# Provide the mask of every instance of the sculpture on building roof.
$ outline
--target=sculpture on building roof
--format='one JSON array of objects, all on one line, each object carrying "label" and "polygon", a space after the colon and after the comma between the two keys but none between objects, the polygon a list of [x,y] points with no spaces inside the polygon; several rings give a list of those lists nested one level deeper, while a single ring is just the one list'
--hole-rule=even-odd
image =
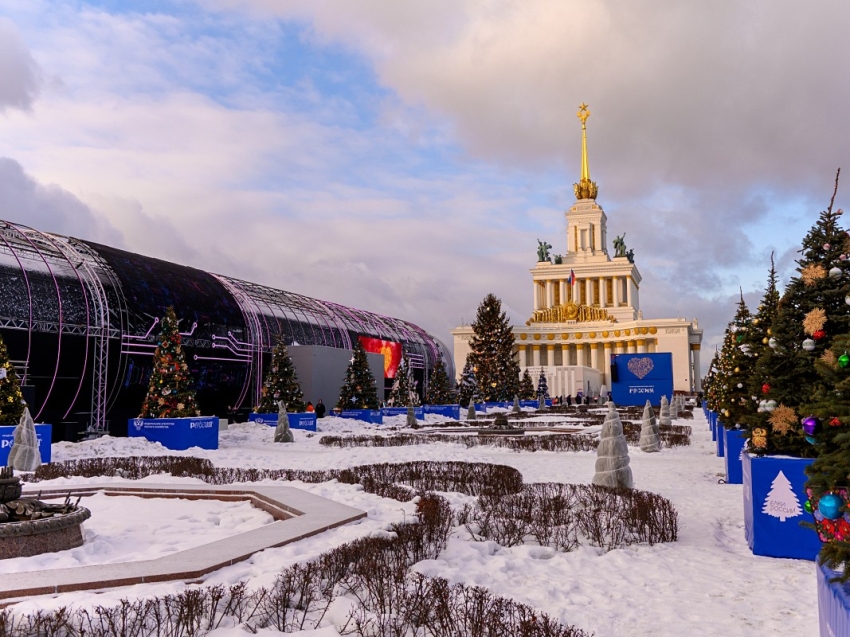
[{"label": "sculpture on building roof", "polygon": [[586,127],[586,120],[591,115],[587,105],[583,103],[579,108],[577,116],[582,122],[582,153],[581,176],[579,183],[574,184],[574,191],[577,199],[596,199],[598,192],[597,184],[590,179],[587,152]]},{"label": "sculpture on building roof", "polygon": [[584,305],[579,305],[569,300],[569,302],[549,308],[535,310],[526,325],[533,323],[562,323],[567,321],[586,322],[603,321],[616,322],[616,318],[608,314],[607,309]]},{"label": "sculpture on building roof", "polygon": [[538,262],[544,262],[550,260],[549,253],[549,249],[551,249],[552,245],[544,241],[542,243],[538,238],[538,247],[537,251],[538,255]]},{"label": "sculpture on building roof", "polygon": [[624,241],[625,233],[622,235],[618,236],[614,239],[613,244],[615,254],[613,255],[616,257],[622,257],[626,256],[626,246]]}]

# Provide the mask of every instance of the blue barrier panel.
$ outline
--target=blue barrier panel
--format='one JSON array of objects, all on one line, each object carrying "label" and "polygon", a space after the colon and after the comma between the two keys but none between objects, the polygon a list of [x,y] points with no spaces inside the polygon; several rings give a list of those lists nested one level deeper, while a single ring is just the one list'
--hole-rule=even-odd
[{"label": "blue barrier panel", "polygon": [[433,414],[438,415],[455,420],[460,420],[460,405],[425,405],[424,410],[426,414]]},{"label": "blue barrier panel", "polygon": [[484,405],[485,410],[495,408],[504,409],[508,409],[512,407],[513,402],[507,402],[504,401],[500,402],[485,402]]},{"label": "blue barrier panel", "polygon": [[715,419],[710,425],[711,429],[711,437],[713,442],[716,442],[716,436],[718,427],[717,422]]},{"label": "blue barrier panel", "polygon": [[804,512],[804,504],[808,499],[804,487],[807,478],[803,470],[814,460],[779,456],[756,457],[746,453],[742,457],[745,533],[748,544],[754,554],[775,557],[814,560],[820,549],[821,543],[816,532],[800,525],[801,521],[813,522],[813,516]]},{"label": "blue barrier panel", "polygon": [[383,424],[381,410],[373,410],[364,409],[360,410],[343,410],[339,412],[334,412],[333,415],[343,418],[360,420],[368,422],[372,424]]},{"label": "blue barrier panel", "polygon": [[[305,412],[287,413],[291,429],[305,430],[315,432],[317,431],[317,418],[315,413]],[[278,420],[278,413],[251,413],[249,416],[249,421],[276,427]]]},{"label": "blue barrier panel", "polygon": [[850,583],[830,583],[829,580],[839,575],[839,573],[823,565],[817,565],[817,584],[820,637],[850,637]]},{"label": "blue barrier panel", "polygon": [[724,457],[724,436],[725,428],[719,422],[715,430],[716,454],[717,457]]},{"label": "blue barrier panel", "polygon": [[195,446],[206,449],[218,449],[218,440],[219,426],[217,417],[192,417],[188,418],[156,419],[137,418],[128,420],[128,437],[142,437],[154,442],[158,442],[168,449],[177,450],[184,450]]},{"label": "blue barrier panel", "polygon": [[653,406],[659,406],[663,395],[671,399],[673,394],[672,353],[644,353],[642,354],[620,354],[611,356],[612,376],[618,379],[612,382],[612,400],[619,406],[643,406],[648,399]]},{"label": "blue barrier panel", "polygon": [[[51,458],[52,424],[35,424],[36,436],[37,436],[42,463],[49,463]],[[2,426],[0,429],[0,466],[7,466],[8,458],[13,443],[15,426]]]},{"label": "blue barrier panel", "polygon": [[537,408],[539,404],[539,402],[535,400],[520,400],[519,403],[521,408]]},{"label": "blue barrier panel", "polygon": [[726,479],[726,484],[743,484],[742,465],[742,458],[744,451],[745,436],[746,430],[740,429],[723,429],[725,449],[725,457]]},{"label": "blue barrier panel", "polygon": [[[407,414],[407,407],[385,407],[380,409],[382,417],[388,417],[401,415],[406,416]],[[425,412],[424,407],[414,407],[414,415],[417,420],[425,420]]]}]

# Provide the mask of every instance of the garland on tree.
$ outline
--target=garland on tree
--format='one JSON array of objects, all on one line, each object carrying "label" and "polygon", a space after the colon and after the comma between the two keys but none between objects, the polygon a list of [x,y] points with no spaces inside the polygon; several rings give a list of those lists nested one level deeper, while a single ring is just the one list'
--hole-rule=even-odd
[{"label": "garland on tree", "polygon": [[279,409],[278,402],[283,401],[288,412],[303,412],[305,408],[303,395],[294,365],[288,353],[286,345],[281,338],[273,350],[271,362],[262,386],[260,403],[255,409],[255,413],[277,413]]},{"label": "garland on tree", "polygon": [[173,307],[168,307],[162,321],[157,346],[153,359],[153,369],[147,393],[141,409],[140,418],[180,418],[200,415],[195,398],[195,393],[191,388],[191,378],[182,348],[177,319]]},{"label": "garland on tree", "polygon": [[548,397],[548,386],[547,379],[545,373],[541,367],[540,374],[538,380],[537,391],[536,391],[538,398],[542,398],[544,399]]},{"label": "garland on tree", "polygon": [[750,344],[746,342],[751,327],[752,317],[741,293],[736,314],[725,333],[723,346],[715,359],[715,375],[712,386],[713,400],[721,417],[723,425],[729,429],[740,423],[751,401],[748,384],[755,362]]},{"label": "garland on tree", "polygon": [[470,343],[471,352],[468,357],[474,367],[481,397],[486,401],[510,401],[519,391],[520,374],[519,365],[514,353],[515,338],[505,313],[501,308],[501,302],[494,294],[488,294],[478,307],[476,318],[472,325],[473,334]]},{"label": "garland on tree", "polygon": [[353,355],[349,363],[336,407],[344,410],[349,409],[379,409],[379,402],[377,396],[376,381],[369,367],[367,356],[359,340],[354,346]]},{"label": "garland on tree", "polygon": [[455,393],[451,387],[450,379],[447,374],[445,364],[442,357],[439,357],[432,373],[429,384],[426,400],[426,404],[437,405],[453,404],[455,399]]},{"label": "garland on tree", "polygon": [[21,419],[25,406],[19,380],[13,364],[10,362],[6,346],[1,336],[0,338],[0,425],[17,425]]}]

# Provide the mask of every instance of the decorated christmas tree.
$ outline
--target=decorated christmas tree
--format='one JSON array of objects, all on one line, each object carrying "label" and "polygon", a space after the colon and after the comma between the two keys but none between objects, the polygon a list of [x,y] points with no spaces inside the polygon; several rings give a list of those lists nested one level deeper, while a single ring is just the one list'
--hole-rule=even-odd
[{"label": "decorated christmas tree", "polygon": [[778,305],[776,316],[771,326],[771,338],[775,339],[773,351],[757,368],[756,373],[763,384],[769,385],[763,400],[774,401],[777,406],[769,417],[770,427],[765,447],[765,453],[807,457],[815,456],[814,448],[806,439],[807,434],[801,425],[801,419],[808,415],[799,407],[812,401],[821,382],[814,363],[833,349],[832,342],[836,335],[850,333],[850,306],[847,299],[850,294],[850,278],[847,273],[850,262],[850,239],[838,223],[842,210],[833,210],[835,191],[828,209],[823,212],[802,242],[802,258],[798,260],[798,275],[791,279]]},{"label": "decorated christmas tree", "polygon": [[451,387],[450,380],[447,374],[445,365],[441,356],[437,361],[430,379],[426,399],[426,404],[437,405],[453,404],[455,399],[455,393]]},{"label": "decorated christmas tree", "polygon": [[274,413],[278,411],[278,403],[283,401],[288,412],[303,412],[305,408],[302,392],[295,368],[289,355],[285,344],[281,339],[273,350],[271,362],[263,384],[260,404],[256,407],[255,412],[260,413]]},{"label": "decorated christmas tree", "polygon": [[415,405],[417,401],[414,391],[414,382],[408,359],[403,352],[398,366],[388,402],[389,405],[396,407],[405,407],[411,405]]},{"label": "decorated christmas tree", "polygon": [[472,362],[475,372],[481,397],[486,401],[510,401],[519,391],[519,366],[513,351],[515,340],[505,312],[501,308],[501,302],[494,294],[488,294],[479,306],[476,318],[472,325],[473,335],[470,344],[471,351],[468,357]]},{"label": "decorated christmas tree", "polygon": [[538,398],[542,398],[545,399],[548,395],[548,385],[546,375],[542,368],[540,374],[538,378],[537,390],[536,391]]},{"label": "decorated christmas tree", "polygon": [[522,400],[533,400],[536,394],[534,385],[529,371],[527,368],[523,373],[520,383],[520,391],[519,395]]},{"label": "decorated christmas tree", "polygon": [[149,384],[147,395],[142,406],[140,418],[176,418],[196,416],[200,414],[195,401],[195,392],[191,388],[191,378],[182,347],[177,319],[173,307],[168,307],[161,323],[161,328],[158,338],[158,345],[153,356],[153,369]]},{"label": "decorated christmas tree", "polygon": [[379,402],[377,396],[376,381],[369,367],[367,356],[362,346],[358,341],[354,348],[353,354],[346,372],[343,386],[341,387],[339,400],[336,406],[341,409],[379,409]]},{"label": "decorated christmas tree", "polygon": [[808,477],[806,488],[809,499],[805,508],[814,514],[814,525],[823,543],[820,554],[820,561],[833,569],[843,570],[841,581],[850,580],[850,523],[848,519],[848,493],[850,469],[850,333],[835,336],[831,346],[814,365],[822,381],[810,403],[801,407],[800,411],[805,414],[802,425],[807,442],[811,443],[817,456],[813,463],[805,469]]},{"label": "decorated christmas tree", "polygon": [[9,426],[15,426],[19,423],[25,407],[20,386],[20,382],[13,365],[9,359],[5,343],[0,336],[0,425]]},{"label": "decorated christmas tree", "polygon": [[458,387],[458,399],[460,404],[468,406],[472,402],[479,399],[478,386],[475,370],[472,361],[468,358],[465,364]]},{"label": "decorated christmas tree", "polygon": [[777,314],[780,297],[777,287],[777,277],[773,258],[771,254],[771,266],[765,291],[756,315],[751,322],[751,326],[744,341],[750,347],[750,353],[754,360],[754,366],[750,374],[748,385],[751,400],[742,413],[739,421],[746,429],[746,437],[750,439],[749,450],[760,455],[767,450],[768,433],[772,430],[769,419],[773,410],[777,407],[777,403],[768,398],[773,376],[774,350],[771,345],[775,345],[777,341],[773,338],[771,326]]},{"label": "decorated christmas tree", "polygon": [[740,423],[751,401],[748,383],[757,359],[752,356],[751,345],[746,342],[751,325],[752,317],[741,293],[736,313],[725,334],[724,343],[717,360],[718,367],[717,376],[720,387],[716,389],[717,404],[723,425],[728,428],[733,428]]}]

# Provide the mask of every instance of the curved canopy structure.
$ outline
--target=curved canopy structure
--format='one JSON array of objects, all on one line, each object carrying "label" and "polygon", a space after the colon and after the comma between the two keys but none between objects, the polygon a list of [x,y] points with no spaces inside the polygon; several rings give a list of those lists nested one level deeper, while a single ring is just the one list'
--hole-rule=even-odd
[{"label": "curved canopy structure", "polygon": [[21,225],[0,220],[0,330],[25,385],[35,386],[34,417],[47,421],[84,423],[90,430],[105,431],[109,420],[117,424],[137,414],[147,386],[160,318],[166,307],[173,306],[181,323],[183,341],[198,390],[198,400],[205,413],[220,413],[257,404],[269,354],[280,337],[290,346],[311,345],[350,349],[360,336],[400,343],[424,390],[436,361],[442,358],[452,379],[452,360],[447,348],[438,340],[410,322],[147,257],[78,239],[43,232]]}]

